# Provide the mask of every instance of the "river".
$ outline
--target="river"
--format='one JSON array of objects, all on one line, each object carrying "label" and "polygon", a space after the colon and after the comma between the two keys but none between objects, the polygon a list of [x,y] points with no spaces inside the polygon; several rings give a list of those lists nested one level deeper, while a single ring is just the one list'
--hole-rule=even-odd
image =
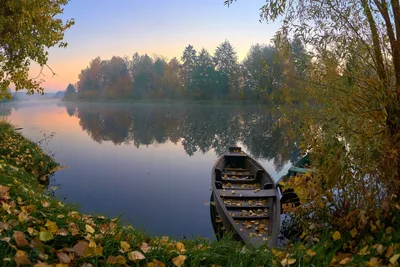
[{"label": "river", "polygon": [[148,234],[166,235],[178,238],[187,238],[200,236],[213,238],[214,234],[210,218],[210,209],[209,205],[210,191],[211,169],[219,154],[232,145],[242,146],[245,151],[259,161],[275,180],[285,174],[290,165],[300,155],[294,141],[290,142],[285,136],[285,129],[276,127],[275,123],[279,118],[273,107],[267,108],[244,106],[189,105],[181,104],[129,104],[67,103],[56,100],[41,100],[0,104],[0,116],[4,115],[16,126],[24,128],[20,131],[30,139],[37,142],[61,164],[69,167],[58,172],[52,177],[49,187],[55,189],[54,195],[65,202],[77,204],[83,213],[100,214],[113,217],[121,216],[124,223],[131,223],[135,227],[144,229]]}]

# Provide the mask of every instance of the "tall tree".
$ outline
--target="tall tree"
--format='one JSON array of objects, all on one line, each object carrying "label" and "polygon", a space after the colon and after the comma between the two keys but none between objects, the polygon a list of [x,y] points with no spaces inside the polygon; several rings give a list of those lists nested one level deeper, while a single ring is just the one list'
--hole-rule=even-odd
[{"label": "tall tree", "polygon": [[183,93],[182,86],[180,83],[179,76],[180,64],[178,60],[174,57],[169,62],[166,66],[165,69],[164,75],[162,79],[161,84],[162,84],[164,89],[165,97],[170,98],[178,98],[182,97]]},{"label": "tall tree", "polygon": [[151,96],[153,98],[163,98],[165,94],[165,90],[163,82],[164,82],[164,79],[163,79],[168,67],[168,64],[164,61],[166,60],[157,57],[154,61],[153,69],[154,75],[154,86],[152,87]]},{"label": "tall tree", "polygon": [[66,89],[65,92],[64,97],[63,95],[63,100],[72,100],[76,95],[76,89],[74,85],[73,84],[69,84]]},{"label": "tall tree", "polygon": [[239,68],[237,55],[233,47],[228,40],[223,41],[216,49],[214,56],[214,61],[216,70],[220,72],[223,75],[224,79],[220,81],[222,87],[224,87],[223,83],[227,83],[228,87],[228,93],[231,98],[238,98],[239,94],[239,82],[240,68]]},{"label": "tall tree", "polygon": [[275,47],[257,44],[250,48],[250,50],[243,62],[244,87],[245,95],[257,95],[258,97],[269,95],[280,87],[282,78],[281,67],[281,62]]},{"label": "tall tree", "polygon": [[193,81],[190,89],[188,92],[195,98],[208,99],[213,98],[213,96],[219,94],[218,89],[220,88],[218,82],[219,74],[214,68],[214,63],[212,58],[210,54],[203,48],[199,53],[197,57],[196,63],[193,71],[192,76]]},{"label": "tall tree", "polygon": [[48,48],[58,45],[60,47],[66,47],[67,45],[63,40],[64,36],[64,32],[74,24],[73,20],[62,21],[58,16],[63,13],[63,6],[67,4],[70,0],[47,0],[25,1],[2,0],[0,6],[0,100],[5,96],[10,99],[11,95],[6,91],[12,82],[15,86],[16,90],[26,89],[29,94],[36,92],[43,93],[43,88],[38,80],[34,78],[30,78],[28,73],[32,62],[38,63],[42,68],[47,67],[48,55]]},{"label": "tall tree", "polygon": [[132,72],[134,84],[133,97],[139,99],[149,96],[151,88],[153,87],[154,78],[153,65],[153,61],[147,54],[136,57],[135,54],[133,59],[132,66]]},{"label": "tall tree", "polygon": [[102,94],[111,98],[116,98],[129,97],[132,89],[132,84],[128,69],[127,63],[123,58],[114,56],[110,61],[105,61],[102,65],[102,85],[101,83]]},{"label": "tall tree", "polygon": [[99,56],[91,61],[89,65],[86,69],[82,70],[78,77],[77,88],[78,92],[80,92],[83,97],[99,97],[101,94],[101,90],[103,85],[103,81],[102,72],[104,61],[103,62]]},{"label": "tall tree", "polygon": [[75,86],[73,84],[69,84],[66,89],[66,94],[68,94],[75,93],[76,91]]},{"label": "tall tree", "polygon": [[191,86],[191,81],[192,83],[191,76],[195,65],[196,59],[196,51],[193,47],[192,45],[188,45],[184,50],[183,54],[181,58],[182,62],[183,62],[181,66],[181,73],[182,83],[185,87],[187,91],[190,86]]}]

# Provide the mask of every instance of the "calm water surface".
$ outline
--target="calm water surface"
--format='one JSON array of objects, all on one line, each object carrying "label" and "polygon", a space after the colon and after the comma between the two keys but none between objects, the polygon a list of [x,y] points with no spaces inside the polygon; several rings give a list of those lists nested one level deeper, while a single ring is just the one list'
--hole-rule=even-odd
[{"label": "calm water surface", "polygon": [[202,236],[212,238],[214,234],[210,217],[210,207],[205,203],[210,197],[211,169],[219,154],[225,151],[227,147],[237,144],[243,147],[245,151],[256,158],[276,180],[287,171],[290,165],[290,160],[294,161],[299,155],[294,142],[290,142],[285,136],[285,129],[273,127],[279,118],[272,109],[264,110],[254,107],[246,107],[169,105],[73,103],[43,100],[35,101],[0,104],[0,116],[6,114],[13,124],[23,128],[22,133],[33,141],[39,141],[50,135],[54,136],[42,142],[42,147],[48,152],[54,153],[56,160],[69,168],[56,173],[49,186],[58,186],[55,195],[69,203],[77,204],[84,213],[99,214],[115,217],[122,215],[123,221],[142,228],[151,234],[179,237]]}]

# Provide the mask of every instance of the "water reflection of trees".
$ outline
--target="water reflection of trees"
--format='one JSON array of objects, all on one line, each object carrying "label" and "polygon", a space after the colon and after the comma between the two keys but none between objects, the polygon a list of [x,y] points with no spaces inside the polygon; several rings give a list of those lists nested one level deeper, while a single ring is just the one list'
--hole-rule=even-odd
[{"label": "water reflection of trees", "polygon": [[65,103],[67,111],[76,110],[75,114],[80,120],[80,125],[96,142],[111,141],[115,144],[132,144],[138,147],[157,143],[161,144],[170,141],[174,143],[181,143],[187,154],[192,155],[197,152],[204,153],[212,149],[218,154],[224,152],[228,147],[239,143],[244,145],[247,151],[256,158],[273,159],[275,165],[278,170],[282,168],[284,163],[290,160],[294,161],[298,155],[298,151],[295,140],[288,137],[285,129],[276,125],[279,115],[274,109],[264,110],[249,107],[207,106],[197,106],[177,105],[173,106],[163,105],[141,105],[87,104]]}]

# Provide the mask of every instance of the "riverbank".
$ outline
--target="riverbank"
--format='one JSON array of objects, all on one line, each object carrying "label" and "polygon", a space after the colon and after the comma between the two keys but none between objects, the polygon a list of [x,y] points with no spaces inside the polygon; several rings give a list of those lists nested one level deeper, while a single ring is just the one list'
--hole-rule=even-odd
[{"label": "riverbank", "polygon": [[59,167],[55,160],[48,156],[34,143],[26,139],[7,122],[0,122],[0,258],[3,266],[12,266],[26,264],[48,266],[61,263],[73,266],[103,266],[107,264],[123,264],[141,266],[270,266],[305,266],[350,265],[391,266],[396,266],[400,251],[400,237],[398,231],[398,221],[394,222],[392,229],[382,231],[379,240],[366,240],[365,243],[354,244],[349,251],[349,232],[338,235],[328,229],[326,233],[306,243],[296,243],[286,247],[272,250],[265,248],[258,249],[243,247],[243,245],[228,238],[215,242],[200,238],[192,240],[173,240],[167,237],[149,237],[141,230],[122,225],[118,219],[81,214],[74,205],[67,205],[52,197],[48,190],[48,178],[46,174],[53,172]]}]

